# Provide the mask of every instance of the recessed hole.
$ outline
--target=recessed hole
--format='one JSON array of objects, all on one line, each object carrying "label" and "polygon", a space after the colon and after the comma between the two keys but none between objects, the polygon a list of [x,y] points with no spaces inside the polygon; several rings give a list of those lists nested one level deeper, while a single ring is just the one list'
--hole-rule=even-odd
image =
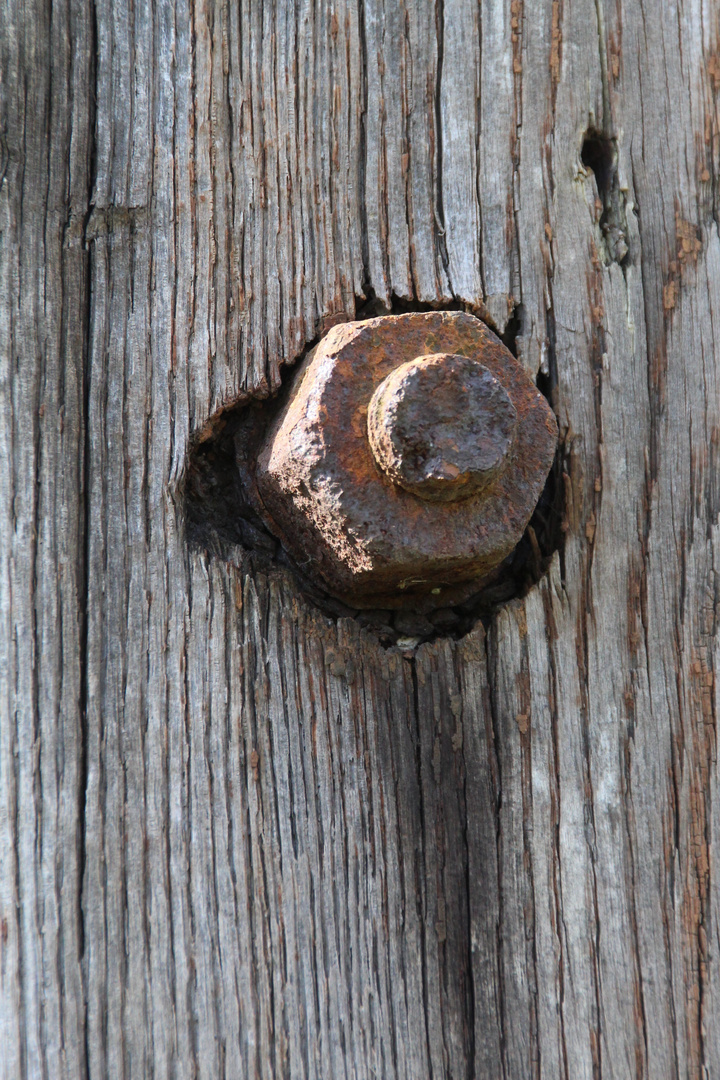
[{"label": "recessed hole", "polygon": [[586,134],[582,145],[581,158],[583,165],[594,172],[599,194],[603,196],[609,193],[616,165],[616,151],[614,141],[610,138],[594,130],[590,130]]},{"label": "recessed hole", "polygon": [[625,192],[620,189],[618,175],[618,152],[616,140],[594,129],[589,129],[584,138],[581,153],[581,159],[584,166],[593,173],[601,206],[598,223],[602,239],[600,249],[603,260],[606,264],[614,262],[625,268],[630,259],[627,224]]},{"label": "recessed hole", "polygon": [[[562,545],[563,450],[560,445],[542,494],[522,539],[502,565],[494,583],[462,603],[426,614],[409,611],[353,610],[319,588],[283,549],[256,512],[248,492],[247,469],[252,467],[253,455],[286,398],[301,362],[284,372],[281,391],[272,399],[252,401],[225,411],[195,441],[189,457],[185,483],[185,511],[188,542],[234,563],[240,562],[245,569],[269,570],[278,565],[290,570],[304,595],[330,618],[355,617],[360,625],[372,631],[385,646],[416,644],[444,636],[461,638],[480,620],[487,620],[498,605],[525,594],[545,572],[552,554]],[[380,314],[434,310],[428,305],[394,304],[391,312],[379,310],[372,300],[364,303],[357,314],[368,319]],[[518,326],[517,319],[512,319],[502,339],[514,353]],[[540,375],[537,386],[550,401],[550,383]]]}]

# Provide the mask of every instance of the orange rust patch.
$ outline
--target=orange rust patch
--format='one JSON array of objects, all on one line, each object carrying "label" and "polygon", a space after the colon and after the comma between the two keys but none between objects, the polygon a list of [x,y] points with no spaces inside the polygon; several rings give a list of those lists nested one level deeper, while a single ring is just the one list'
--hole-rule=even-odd
[{"label": "orange rust patch", "polygon": [[702,247],[698,227],[676,214],[677,257],[682,272],[683,267],[689,263],[695,264]]},{"label": "orange rust patch", "polygon": [[670,311],[675,307],[677,292],[677,284],[675,280],[671,280],[663,289],[663,306],[666,311]]},{"label": "orange rust patch", "polygon": [[683,275],[690,266],[695,266],[702,248],[700,229],[695,225],[676,212],[676,252],[675,257],[668,265],[668,278],[663,288],[663,307],[666,313],[672,311],[676,305]]},{"label": "orange rust patch", "polygon": [[551,43],[550,56],[550,71],[552,80],[556,85],[559,80],[561,60],[562,33],[561,28],[561,13],[560,0],[553,0],[552,9]]},{"label": "orange rust patch", "polygon": [[522,71],[522,63],[520,54],[521,48],[521,33],[520,31],[523,14],[523,7],[522,0],[512,0],[511,5],[511,36],[513,55],[513,72],[519,75]]}]

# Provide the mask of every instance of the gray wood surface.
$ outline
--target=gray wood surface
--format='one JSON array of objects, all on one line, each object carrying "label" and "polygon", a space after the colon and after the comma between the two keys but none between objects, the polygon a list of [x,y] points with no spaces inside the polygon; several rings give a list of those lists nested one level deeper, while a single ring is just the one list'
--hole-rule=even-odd
[{"label": "gray wood surface", "polygon": [[[717,772],[720,386],[720,12],[714,0],[522,0],[272,3],[4,0],[0,27],[0,1077],[17,1078],[322,1078],[622,1080],[720,1077],[719,786]],[[502,328],[515,315],[522,362],[548,376],[566,448],[564,546],[541,583],[461,640],[429,643],[411,654],[385,649],[350,619],[333,623],[309,607],[285,573],[249,573],[239,550],[229,561],[187,545],[181,492],[190,441],[225,406],[278,387],[281,368],[370,289],[382,300],[461,301]],[[588,129],[615,141],[617,170],[590,170],[580,157]]]}]

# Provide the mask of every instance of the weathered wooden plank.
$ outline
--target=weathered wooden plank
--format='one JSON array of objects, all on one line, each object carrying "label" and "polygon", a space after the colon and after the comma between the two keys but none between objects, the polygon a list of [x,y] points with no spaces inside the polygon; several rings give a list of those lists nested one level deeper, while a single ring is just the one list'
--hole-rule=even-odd
[{"label": "weathered wooden plank", "polygon": [[[701,0],[649,13],[634,1],[371,3],[96,5],[93,16],[76,2],[12,12],[3,47],[0,265],[11,286],[0,299],[0,523],[0,1015],[3,1076],[529,1077],[697,1077],[720,1070],[717,847],[718,377],[718,28]],[[331,621],[309,607],[287,575],[252,572],[240,551],[191,551],[184,537],[182,481],[190,439],[227,403],[277,387],[281,372],[324,327],[370,294],[442,303],[460,299],[504,327],[514,310],[522,361],[547,373],[565,444],[565,543],[542,582],[462,640],[387,651],[351,620]]]}]

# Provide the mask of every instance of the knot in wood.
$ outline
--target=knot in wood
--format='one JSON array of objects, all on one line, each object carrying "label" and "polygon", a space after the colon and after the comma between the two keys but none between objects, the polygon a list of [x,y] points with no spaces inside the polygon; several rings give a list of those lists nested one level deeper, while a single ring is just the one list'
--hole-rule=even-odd
[{"label": "knot in wood", "polygon": [[375,460],[392,481],[417,496],[426,500],[448,502],[470,497],[486,488],[507,464],[517,431],[517,413],[506,390],[486,367],[473,358],[450,353],[435,353],[410,360],[393,370],[376,389],[370,403],[368,415],[368,436]]}]

